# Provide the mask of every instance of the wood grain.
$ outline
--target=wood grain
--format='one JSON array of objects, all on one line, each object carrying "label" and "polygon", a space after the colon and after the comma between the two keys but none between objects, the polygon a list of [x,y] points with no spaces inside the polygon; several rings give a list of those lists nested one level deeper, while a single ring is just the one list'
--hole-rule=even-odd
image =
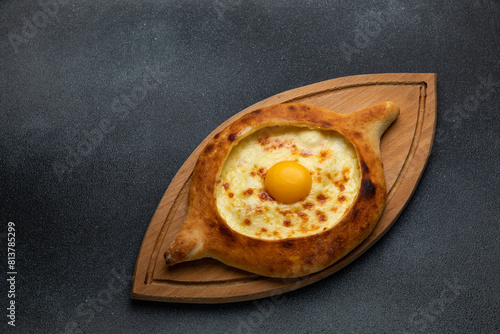
[{"label": "wood grain", "polygon": [[[256,299],[283,293],[311,284],[340,270],[366,251],[388,231],[404,208],[416,188],[429,156],[434,138],[436,119],[436,74],[399,73],[352,76],[325,81],[281,93],[254,104],[230,118],[213,131],[195,150],[182,166],[171,182],[158,207],[149,225],[139,252],[133,279],[131,297],[135,299],[189,303],[222,303]],[[192,172],[198,156],[205,145],[215,134],[241,116],[258,108],[285,102],[300,102],[324,108],[341,113],[349,113],[362,108],[380,103],[387,100],[397,103],[401,110],[400,116],[382,137],[381,150],[388,193],[388,199],[383,215],[374,230],[364,242],[342,259],[324,270],[314,274],[296,279],[279,279],[263,277],[230,267],[211,259],[205,259],[179,264],[170,268],[165,265],[163,254],[179,229],[186,215],[188,191]]]}]

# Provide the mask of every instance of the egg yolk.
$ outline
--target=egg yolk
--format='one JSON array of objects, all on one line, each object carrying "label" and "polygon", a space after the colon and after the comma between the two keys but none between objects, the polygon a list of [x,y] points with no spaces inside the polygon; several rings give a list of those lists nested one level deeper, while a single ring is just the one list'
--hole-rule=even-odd
[{"label": "egg yolk", "polygon": [[264,182],[265,188],[269,195],[277,201],[286,204],[294,203],[308,196],[312,185],[312,178],[310,172],[302,165],[296,162],[290,161],[282,161],[272,166],[267,173]]}]

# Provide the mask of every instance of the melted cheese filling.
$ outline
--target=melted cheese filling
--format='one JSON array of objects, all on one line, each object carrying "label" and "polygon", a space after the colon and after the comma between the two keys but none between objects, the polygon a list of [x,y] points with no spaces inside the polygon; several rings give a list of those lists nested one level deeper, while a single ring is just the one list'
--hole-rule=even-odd
[{"label": "melted cheese filling", "polygon": [[[247,236],[271,240],[312,235],[332,227],[338,223],[355,198],[359,190],[361,176],[357,155],[352,145],[338,132],[288,126],[290,127],[271,127],[262,129],[241,140],[231,151],[224,165],[216,186],[216,200],[219,213],[232,229]],[[304,199],[291,204],[280,203],[271,198],[264,188],[264,180],[267,170],[279,161],[296,161],[308,169],[312,177],[312,187],[308,196]]]}]

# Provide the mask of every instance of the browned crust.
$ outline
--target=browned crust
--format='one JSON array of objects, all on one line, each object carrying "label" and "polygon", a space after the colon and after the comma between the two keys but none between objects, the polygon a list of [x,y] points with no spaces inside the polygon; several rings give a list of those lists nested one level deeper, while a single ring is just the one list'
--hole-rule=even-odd
[{"label": "browned crust", "polygon": [[[380,137],[385,130],[399,114],[399,107],[390,101],[378,105],[366,108],[350,114],[340,114],[322,108],[301,104],[281,104],[259,109],[245,115],[214,136],[201,153],[194,170],[189,196],[189,203],[187,217],[173,243],[165,253],[166,265],[207,257],[212,257],[228,265],[265,276],[286,278],[303,276],[322,270],[340,259],[362,242],[372,231],[380,217],[385,206],[386,188],[379,148]],[[225,160],[233,146],[246,136],[264,127],[281,125],[302,126],[319,129],[334,130],[342,134],[353,144],[358,156],[361,174],[361,185],[357,196],[340,222],[331,228],[314,235],[276,240],[263,240],[241,234],[231,229],[217,211],[215,191],[215,185]]]}]

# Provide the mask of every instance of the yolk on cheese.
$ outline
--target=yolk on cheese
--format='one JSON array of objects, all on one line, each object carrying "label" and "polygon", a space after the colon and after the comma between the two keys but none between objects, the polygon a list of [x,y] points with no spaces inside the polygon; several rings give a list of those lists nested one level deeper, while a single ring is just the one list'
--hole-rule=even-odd
[{"label": "yolk on cheese", "polygon": [[277,163],[271,167],[267,173],[264,181],[265,189],[271,196],[273,198],[279,202],[287,204],[293,203],[305,198],[310,192],[312,184],[312,178],[310,172],[305,167],[298,163],[293,161],[283,161]]},{"label": "yolk on cheese", "polygon": [[[244,138],[232,148],[225,162],[216,184],[216,201],[218,212],[232,229],[245,235],[263,239],[272,240],[312,235],[332,227],[338,223],[357,195],[360,187],[360,172],[357,154],[351,143],[338,132],[294,126],[264,128]],[[296,184],[286,185],[290,180],[295,180]]]}]

